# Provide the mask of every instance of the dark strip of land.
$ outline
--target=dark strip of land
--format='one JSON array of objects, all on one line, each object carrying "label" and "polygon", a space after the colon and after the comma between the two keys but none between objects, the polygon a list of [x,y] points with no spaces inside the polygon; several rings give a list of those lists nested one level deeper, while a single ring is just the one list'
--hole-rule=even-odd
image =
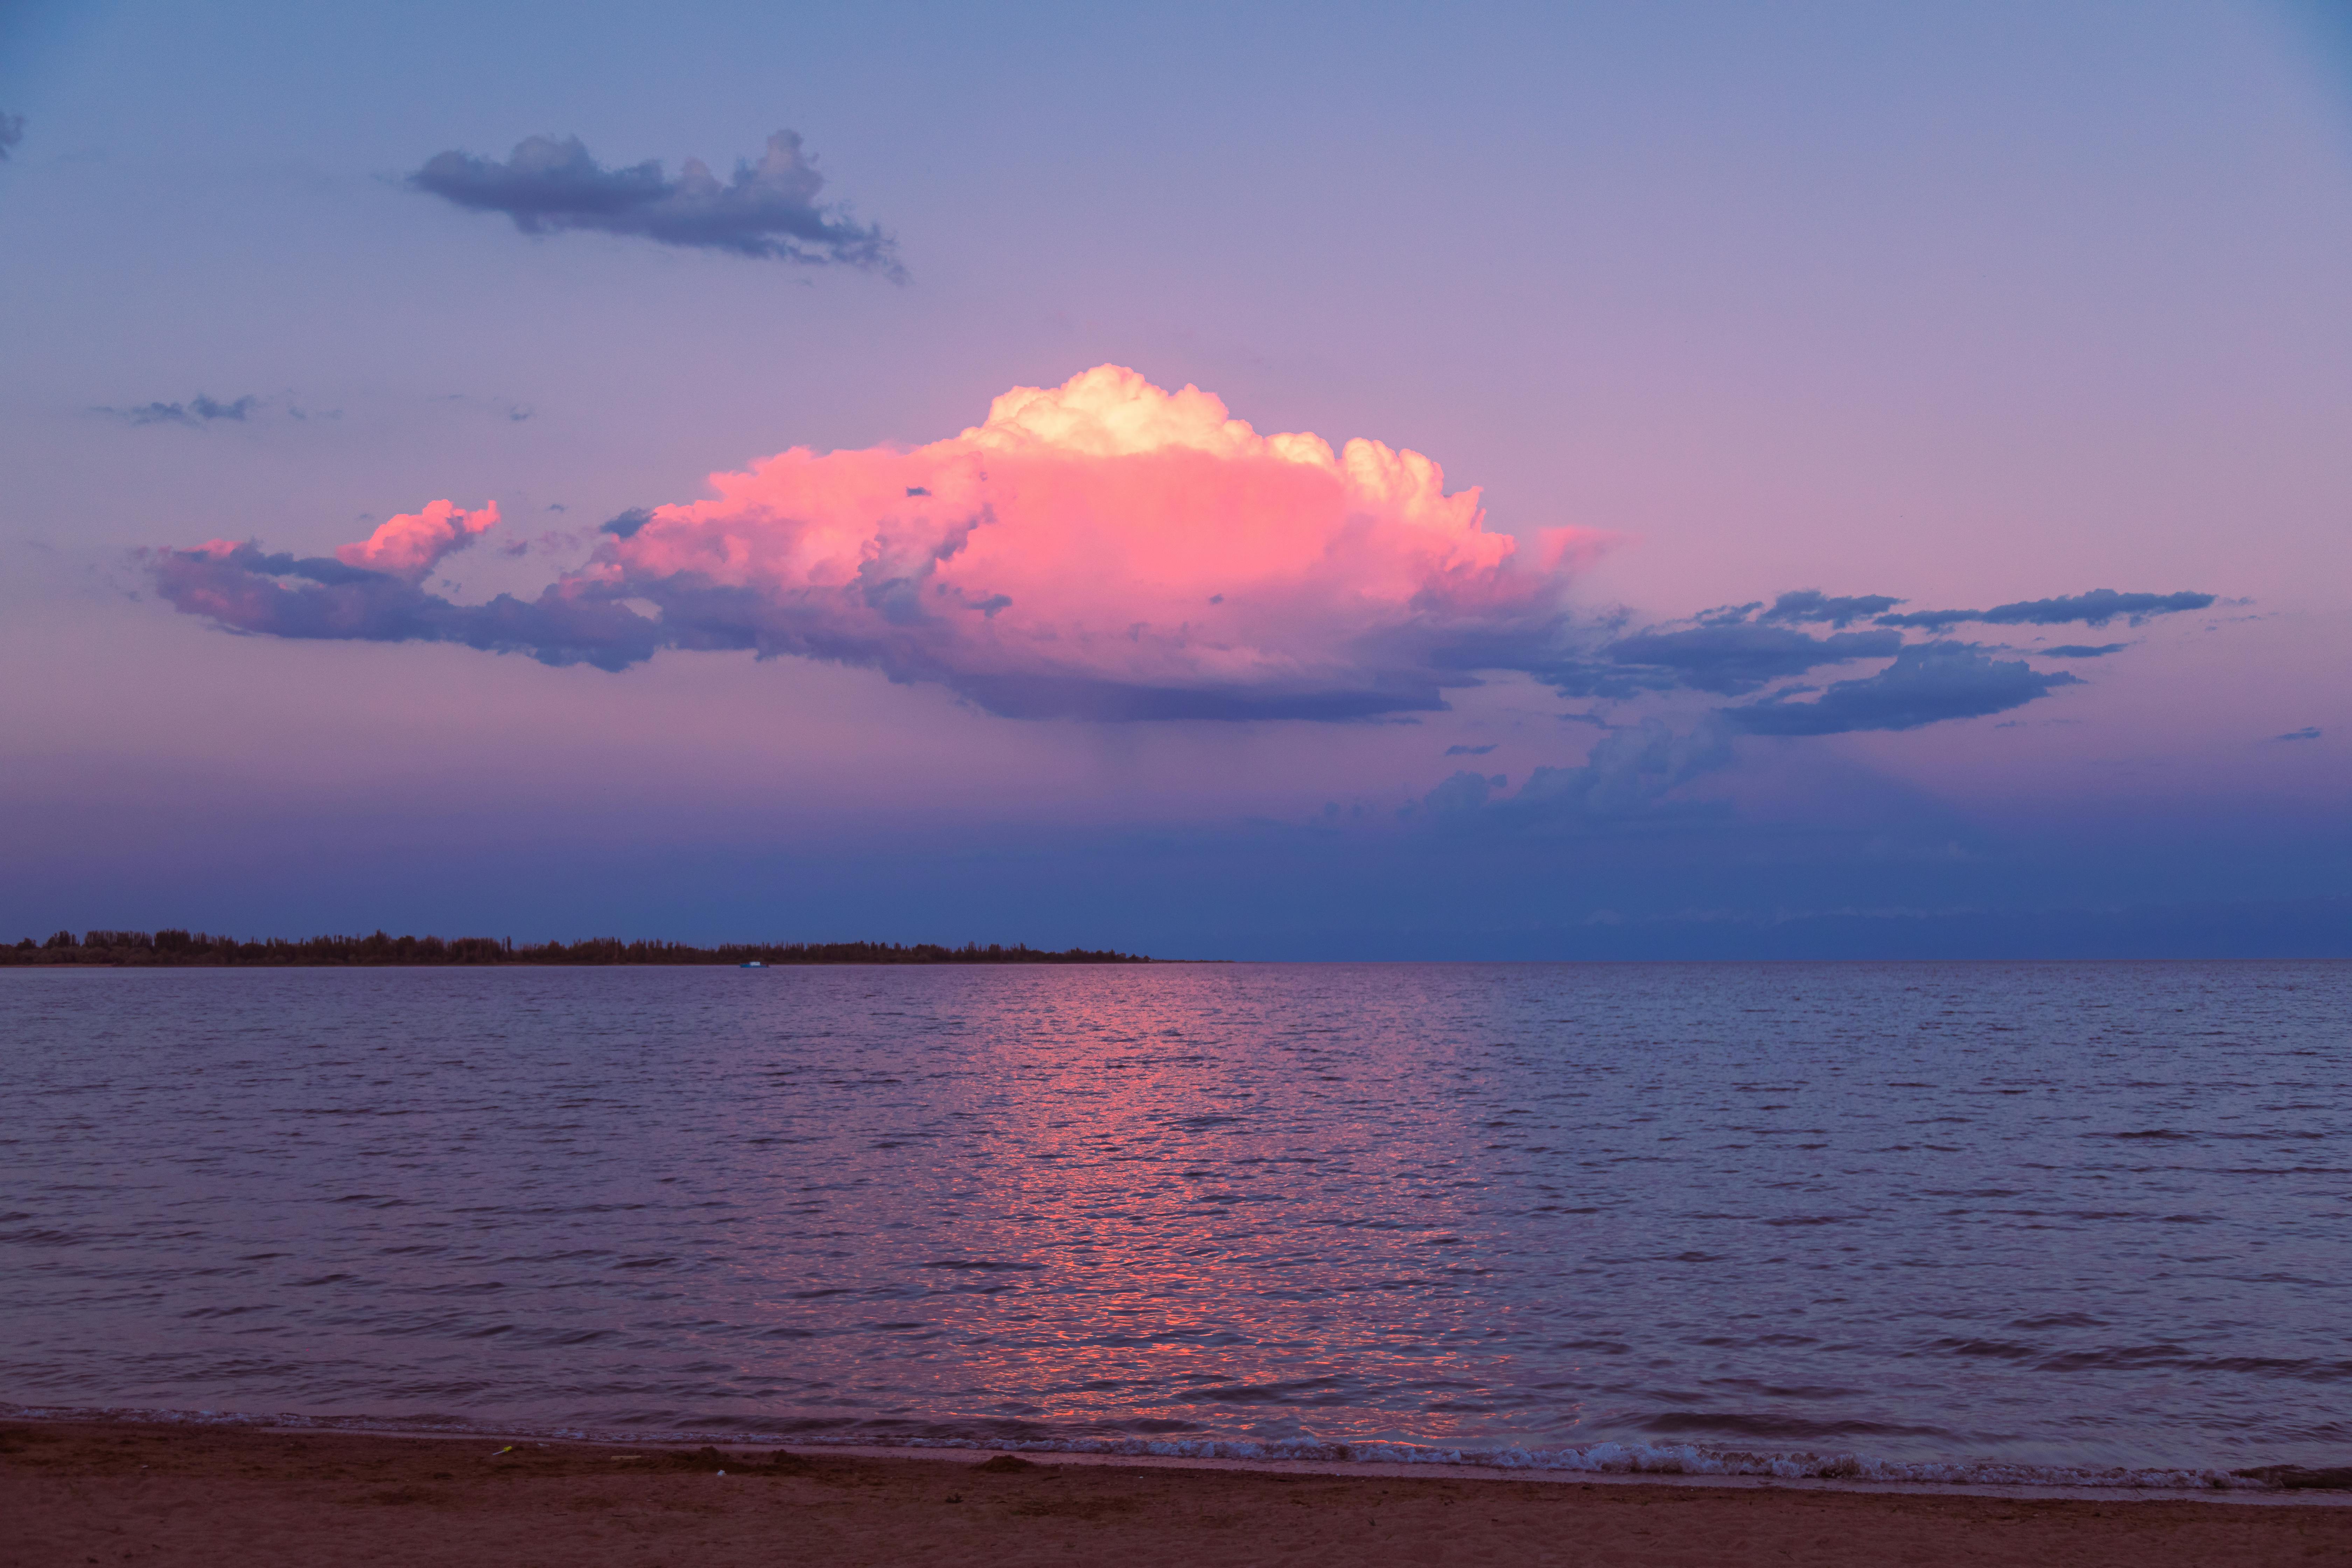
[{"label": "dark strip of land", "polygon": [[2352,1508],[2097,1499],[2059,1500],[1817,1489],[1359,1476],[1042,1463],[1005,1457],[889,1458],[445,1439],[243,1428],[16,1422],[0,1431],[0,1563],[19,1563],[323,1564],[667,1565],[1101,1564],[1242,1565],[1650,1564],[2084,1568],[2352,1563]]},{"label": "dark strip of land", "polygon": [[485,937],[329,935],[300,939],[248,940],[166,929],[153,932],[123,931],[58,931],[44,943],[28,937],[0,950],[0,964],[137,967],[519,965],[1045,964],[1149,963],[1150,957],[1108,950],[1047,951],[1019,945],[851,942],[723,944],[706,948],[677,942],[611,938],[515,945],[510,940]]}]

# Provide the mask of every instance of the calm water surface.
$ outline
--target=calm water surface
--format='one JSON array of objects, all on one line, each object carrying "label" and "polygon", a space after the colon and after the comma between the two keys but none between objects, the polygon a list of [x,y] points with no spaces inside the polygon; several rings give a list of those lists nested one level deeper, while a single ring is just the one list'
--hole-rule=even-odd
[{"label": "calm water surface", "polygon": [[0,1401],[568,1429],[1281,1453],[1390,1442],[1543,1463],[1836,1469],[1850,1454],[1884,1475],[2346,1463],[2352,1429],[2352,963],[1433,966],[0,973]]}]

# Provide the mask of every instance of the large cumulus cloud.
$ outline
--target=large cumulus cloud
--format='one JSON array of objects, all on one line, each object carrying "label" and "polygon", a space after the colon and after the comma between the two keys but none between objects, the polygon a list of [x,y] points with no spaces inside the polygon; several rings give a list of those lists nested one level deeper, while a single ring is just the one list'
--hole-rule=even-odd
[{"label": "large cumulus cloud", "polygon": [[[445,500],[320,564],[221,542],[161,556],[157,582],[171,603],[239,630],[284,636],[447,640],[527,652],[551,662],[631,663],[662,646],[823,658],[877,668],[898,681],[939,681],[998,714],[1112,719],[1345,718],[1442,708],[1444,689],[1475,679],[1458,655],[1472,643],[1493,643],[1514,668],[1559,657],[1570,574],[1598,537],[1562,528],[1520,540],[1486,529],[1477,489],[1447,494],[1440,466],[1418,453],[1357,439],[1338,449],[1313,434],[1260,435],[1198,388],[1166,393],[1133,371],[1103,365],[1055,388],[1017,388],[996,399],[984,424],[915,449],[791,450],[712,479],[709,499],[632,511],[614,521],[591,562],[534,599],[458,605],[423,593],[416,563],[479,530]],[[320,568],[378,565],[397,583],[368,584]]]},{"label": "large cumulus cloud", "polygon": [[[1710,733],[1824,734],[1997,713],[2078,681],[1935,635],[1956,619],[2033,626],[2138,618],[2210,604],[2210,595],[2095,593],[1976,611],[1893,614],[1894,597],[1801,591],[1659,626],[1580,620],[1569,610],[1570,587],[1602,536],[1564,527],[1517,536],[1487,530],[1476,488],[1448,492],[1440,466],[1420,453],[1360,438],[1337,448],[1315,434],[1260,434],[1201,389],[1162,390],[1131,370],[1104,364],[1054,388],[1018,387],[996,399],[983,423],[927,446],[820,452],[796,447],[712,479],[704,500],[634,509],[610,521],[589,561],[535,595],[460,605],[425,589],[433,567],[497,522],[495,506],[470,512],[441,500],[320,559],[272,554],[250,541],[153,552],[150,563],[164,599],[236,631],[282,637],[439,641],[618,669],[666,648],[749,651],[871,667],[901,682],[937,682],[998,715],[1106,720],[1356,719],[1444,709],[1447,692],[1496,671],[1518,671],[1567,695],[1617,701],[1671,694],[1739,700],[1716,708]],[[1812,672],[1871,663],[1882,668],[1819,690],[1791,684]]]}]

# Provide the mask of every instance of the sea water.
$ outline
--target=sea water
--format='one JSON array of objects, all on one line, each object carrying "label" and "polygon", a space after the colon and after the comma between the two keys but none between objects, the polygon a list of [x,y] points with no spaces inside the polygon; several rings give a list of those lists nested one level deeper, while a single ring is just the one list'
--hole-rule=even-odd
[{"label": "sea water", "polygon": [[2222,1481],[2233,1468],[2352,1458],[2352,963],[1280,965],[0,972],[0,1401],[38,1409],[125,1409],[486,1429],[1223,1454],[1444,1458],[1512,1465],[1992,1479]]}]

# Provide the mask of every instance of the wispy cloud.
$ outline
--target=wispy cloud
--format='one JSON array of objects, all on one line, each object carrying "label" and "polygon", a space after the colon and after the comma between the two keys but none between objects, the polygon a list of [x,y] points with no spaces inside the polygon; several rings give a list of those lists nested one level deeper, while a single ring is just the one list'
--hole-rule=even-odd
[{"label": "wispy cloud", "polygon": [[844,206],[819,201],[825,181],[804,153],[799,133],[784,129],[771,137],[758,163],[740,162],[731,181],[722,182],[699,160],[688,158],[676,179],[667,178],[658,161],[606,168],[592,156],[578,137],[530,136],[502,163],[454,149],[435,155],[407,178],[411,186],[472,210],[502,213],[530,235],[580,229],[641,237],[672,247],[719,250],[744,257],[813,265],[839,264],[905,279],[894,240],[877,226],[857,224]]},{"label": "wispy cloud", "polygon": [[220,421],[245,423],[262,405],[259,397],[247,395],[224,403],[200,393],[184,403],[154,402],[125,408],[100,406],[93,411],[119,418],[132,426],[172,424],[195,427]]},{"label": "wispy cloud", "polygon": [[478,409],[510,423],[526,422],[534,416],[536,410],[530,404],[502,396],[484,396],[465,393],[436,394],[433,401],[457,405],[470,409]]},{"label": "wispy cloud", "polygon": [[2312,741],[2321,739],[2323,731],[2316,726],[2307,726],[2301,729],[2276,735],[2270,738],[2273,742]]},{"label": "wispy cloud", "polygon": [[1770,608],[1755,617],[1761,623],[1827,623],[1841,628],[1856,620],[1881,615],[1903,601],[1889,595],[1828,596],[1817,590],[1805,590],[1780,595]]},{"label": "wispy cloud", "polygon": [[2164,595],[2100,589],[2079,595],[2004,604],[1987,610],[1934,610],[1878,616],[1876,625],[1937,630],[1966,623],[1995,625],[2057,625],[2079,623],[2100,627],[2119,617],[2137,626],[2151,616],[2208,608],[2217,601],[2212,594],[2185,592]]},{"label": "wispy cloud", "polygon": [[1449,745],[1443,754],[1447,757],[1486,755],[1496,750],[1498,742],[1475,746],[1461,744]]},{"label": "wispy cloud", "polygon": [[0,112],[0,163],[8,161],[15,147],[22,142],[26,121],[23,115]]}]

